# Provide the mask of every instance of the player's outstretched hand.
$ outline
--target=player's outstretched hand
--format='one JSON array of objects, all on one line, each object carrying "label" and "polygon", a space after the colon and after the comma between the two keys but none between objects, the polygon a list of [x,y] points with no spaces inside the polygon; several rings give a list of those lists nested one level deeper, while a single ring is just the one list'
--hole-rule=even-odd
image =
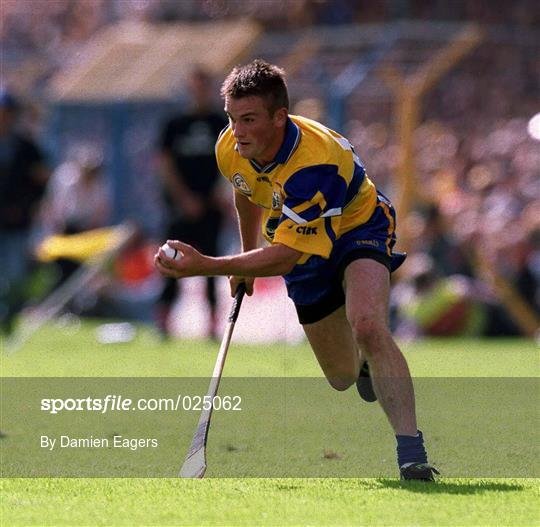
[{"label": "player's outstretched hand", "polygon": [[175,257],[168,256],[165,251],[164,246],[160,247],[154,257],[154,264],[157,270],[165,277],[177,279],[192,276],[197,276],[203,274],[204,263],[208,259],[191,246],[176,240],[168,240],[167,244],[171,249],[175,249],[177,252]]},{"label": "player's outstretched hand", "polygon": [[230,276],[229,281],[231,296],[234,297],[236,293],[238,287],[240,283],[244,282],[246,289],[246,294],[250,297],[253,293],[254,283],[255,277],[246,277]]}]

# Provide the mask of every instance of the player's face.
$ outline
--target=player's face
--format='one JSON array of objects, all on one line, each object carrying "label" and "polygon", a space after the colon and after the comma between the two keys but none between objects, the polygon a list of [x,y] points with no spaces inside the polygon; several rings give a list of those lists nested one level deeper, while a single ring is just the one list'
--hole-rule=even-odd
[{"label": "player's face", "polygon": [[283,141],[284,133],[287,117],[287,109],[283,108],[276,111],[274,115],[270,115],[264,99],[259,96],[249,96],[236,99],[226,96],[225,105],[225,110],[229,118],[230,125],[237,143],[238,153],[245,158],[254,159],[263,165],[272,161],[277,153]]}]

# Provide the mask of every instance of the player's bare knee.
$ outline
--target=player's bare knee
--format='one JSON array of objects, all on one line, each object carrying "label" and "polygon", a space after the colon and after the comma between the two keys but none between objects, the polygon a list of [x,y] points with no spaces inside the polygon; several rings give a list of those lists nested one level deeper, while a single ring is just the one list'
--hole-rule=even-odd
[{"label": "player's bare knee", "polygon": [[345,391],[356,382],[356,379],[351,376],[334,376],[332,377],[327,377],[327,379],[332,388],[338,391]]},{"label": "player's bare knee", "polygon": [[355,340],[360,344],[369,346],[370,342],[375,341],[387,335],[389,331],[386,321],[381,319],[381,318],[371,314],[364,314],[354,317],[350,322],[350,323]]}]

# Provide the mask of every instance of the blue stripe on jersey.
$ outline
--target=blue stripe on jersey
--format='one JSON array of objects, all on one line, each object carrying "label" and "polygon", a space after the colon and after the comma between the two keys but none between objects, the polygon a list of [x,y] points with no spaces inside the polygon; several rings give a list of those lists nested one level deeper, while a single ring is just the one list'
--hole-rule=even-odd
[{"label": "blue stripe on jersey", "polygon": [[[316,203],[307,209],[301,212],[295,212],[303,219],[308,222],[322,216],[323,212],[319,204]],[[303,204],[307,201],[302,198],[296,198],[292,197],[285,200],[284,205],[293,210],[298,206]]]},{"label": "blue stripe on jersey", "polygon": [[249,161],[251,165],[257,173],[268,173],[272,171],[278,164],[279,163],[273,162],[263,167],[258,164],[255,160],[251,159],[249,159]]},{"label": "blue stripe on jersey", "polygon": [[[308,222],[309,222],[316,219],[322,215],[322,211],[320,205],[316,204],[298,214],[301,217]],[[286,205],[289,206],[290,208],[290,205]]]},{"label": "blue stripe on jersey", "polygon": [[349,204],[354,198],[358,193],[361,186],[365,179],[366,174],[365,169],[362,165],[358,165],[355,161],[354,166],[354,170],[352,179],[349,185],[345,199],[345,206]]},{"label": "blue stripe on jersey", "polygon": [[300,129],[289,117],[287,121],[285,133],[284,140],[279,150],[274,159],[277,163],[283,164],[287,162],[298,145],[300,138]]},{"label": "blue stripe on jersey", "polygon": [[332,227],[331,223],[331,219],[332,218],[329,217],[325,218],[325,228],[326,232],[332,243],[333,244],[334,243],[336,239],[336,235]]},{"label": "blue stripe on jersey", "polygon": [[249,161],[256,172],[261,173],[269,173],[276,168],[278,164],[283,164],[288,161],[296,149],[300,141],[301,136],[299,127],[289,118],[288,118],[283,142],[273,161],[265,166],[259,165],[254,159],[250,159]]},{"label": "blue stripe on jersey", "polygon": [[290,208],[297,206],[303,202],[311,200],[317,192],[321,192],[326,202],[325,210],[344,207],[347,191],[347,186],[346,182],[338,173],[338,169],[337,165],[325,164],[306,167],[296,172],[288,178],[283,188],[287,198],[284,203]]}]

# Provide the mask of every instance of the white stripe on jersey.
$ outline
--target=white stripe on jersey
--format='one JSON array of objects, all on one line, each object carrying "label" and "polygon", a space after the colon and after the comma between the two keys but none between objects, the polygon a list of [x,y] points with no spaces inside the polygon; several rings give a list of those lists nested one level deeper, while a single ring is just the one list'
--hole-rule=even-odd
[{"label": "white stripe on jersey", "polygon": [[307,223],[307,220],[306,220],[296,213],[291,209],[285,205],[283,205],[282,209],[282,213],[293,221],[298,224]]}]

